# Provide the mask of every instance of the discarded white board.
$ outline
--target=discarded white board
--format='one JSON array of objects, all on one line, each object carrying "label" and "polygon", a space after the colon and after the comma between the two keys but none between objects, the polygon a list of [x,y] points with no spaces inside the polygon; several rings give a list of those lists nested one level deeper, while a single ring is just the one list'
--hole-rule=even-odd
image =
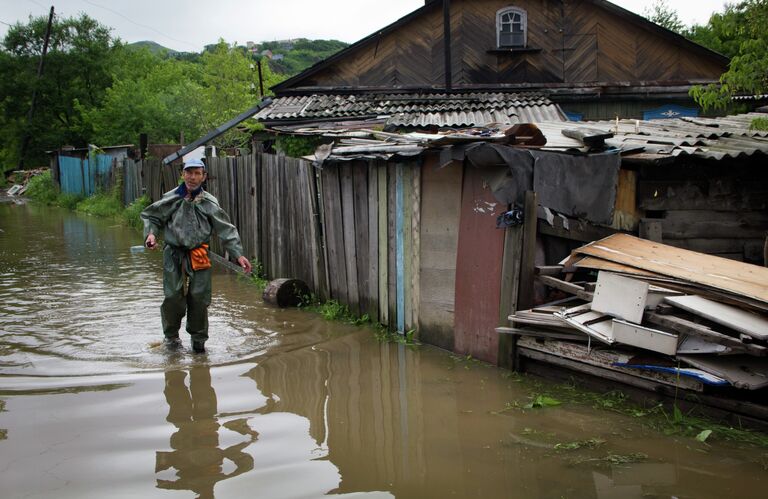
[{"label": "discarded white board", "polygon": [[22,185],[18,184],[17,184],[12,186],[12,187],[8,189],[7,194],[9,196],[14,196],[22,189]]},{"label": "discarded white board", "polygon": [[692,366],[725,379],[738,388],[754,390],[768,386],[768,362],[763,358],[741,355],[731,356],[678,356],[677,358]]},{"label": "discarded white board", "polygon": [[645,309],[648,310],[655,310],[658,305],[663,302],[665,297],[670,296],[680,296],[684,294],[682,292],[652,285],[650,285],[648,291]]},{"label": "discarded white board", "polygon": [[590,310],[588,304],[558,312],[554,315],[580,331],[605,343],[610,344],[614,343],[612,331],[611,316]]},{"label": "discarded white board", "polygon": [[612,334],[614,341],[625,344],[657,352],[668,355],[675,355],[678,344],[678,339],[677,335],[663,331],[650,328],[618,319],[614,319],[612,325]]},{"label": "discarded white board", "polygon": [[601,271],[598,275],[597,284],[591,306],[592,310],[639,324],[642,320],[648,294],[649,285],[645,282],[611,273]]},{"label": "discarded white board", "polygon": [[746,311],[736,307],[711,300],[695,295],[686,295],[677,297],[666,297],[665,301],[675,306],[750,336],[762,340],[768,340],[768,319],[757,314]]},{"label": "discarded white board", "polygon": [[699,337],[690,335],[685,335],[679,343],[677,351],[678,355],[714,354],[720,355],[729,353],[733,350],[729,347],[715,342],[708,341]]}]

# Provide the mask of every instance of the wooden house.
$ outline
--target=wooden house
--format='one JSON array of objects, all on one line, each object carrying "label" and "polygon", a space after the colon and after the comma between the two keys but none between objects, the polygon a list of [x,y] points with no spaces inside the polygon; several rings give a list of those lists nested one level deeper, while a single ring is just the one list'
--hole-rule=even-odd
[{"label": "wooden house", "polygon": [[457,92],[544,91],[569,114],[585,120],[624,118],[674,117],[698,112],[688,94],[691,85],[715,82],[727,68],[728,59],[605,0],[426,0],[424,6],[273,88],[277,96],[345,93],[420,92],[442,90]]}]

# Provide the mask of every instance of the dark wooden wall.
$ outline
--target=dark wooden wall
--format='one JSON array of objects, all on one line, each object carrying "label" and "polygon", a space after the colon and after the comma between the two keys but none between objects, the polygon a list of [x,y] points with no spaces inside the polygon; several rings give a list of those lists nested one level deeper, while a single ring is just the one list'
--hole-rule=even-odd
[{"label": "dark wooden wall", "polygon": [[692,163],[661,167],[645,167],[638,173],[637,194],[637,204],[644,214],[640,229],[641,236],[678,247],[756,264],[763,264],[763,248],[768,230],[768,172],[765,168],[765,161],[758,158],[745,158],[728,164],[723,162],[712,164]]},{"label": "dark wooden wall", "polygon": [[[452,66],[454,87],[523,83],[658,82],[677,82],[699,79],[716,79],[726,68],[720,59],[687,46],[651,27],[601,8],[586,0],[452,0],[451,7]],[[373,38],[328,67],[295,83],[293,87],[330,86],[369,87],[442,87],[444,83],[443,18],[442,8],[439,2],[389,33]],[[488,53],[496,45],[495,16],[497,10],[510,4],[528,11],[528,46],[542,50],[536,52],[510,53]]]}]

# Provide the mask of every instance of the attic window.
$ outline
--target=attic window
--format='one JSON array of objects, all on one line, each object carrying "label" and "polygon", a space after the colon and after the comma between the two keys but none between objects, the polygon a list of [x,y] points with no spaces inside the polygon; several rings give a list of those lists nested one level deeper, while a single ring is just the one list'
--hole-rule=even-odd
[{"label": "attic window", "polygon": [[500,48],[524,48],[527,44],[527,15],[526,11],[516,7],[509,7],[498,10],[496,18],[497,34],[497,46]]}]

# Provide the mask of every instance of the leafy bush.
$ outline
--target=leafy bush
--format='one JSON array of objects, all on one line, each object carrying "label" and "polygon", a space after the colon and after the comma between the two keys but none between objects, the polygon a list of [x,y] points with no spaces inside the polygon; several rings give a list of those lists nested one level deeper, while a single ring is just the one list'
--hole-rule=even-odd
[{"label": "leafy bush", "polygon": [[75,194],[67,193],[62,193],[59,197],[55,204],[62,207],[72,211],[76,211],[77,205],[84,199],[80,196]]},{"label": "leafy bush", "polygon": [[279,135],[275,141],[275,148],[280,152],[287,156],[295,158],[300,158],[304,156],[313,154],[318,146],[329,141],[323,137],[305,136],[301,136]]},{"label": "leafy bush", "polygon": [[25,195],[33,200],[50,205],[57,203],[59,196],[59,192],[54,182],[50,171],[46,171],[45,173],[33,177],[29,179]]},{"label": "leafy bush", "polygon": [[127,225],[135,228],[139,230],[143,230],[143,222],[140,217],[140,213],[150,204],[149,196],[145,195],[136,200],[125,208],[122,216]]}]

